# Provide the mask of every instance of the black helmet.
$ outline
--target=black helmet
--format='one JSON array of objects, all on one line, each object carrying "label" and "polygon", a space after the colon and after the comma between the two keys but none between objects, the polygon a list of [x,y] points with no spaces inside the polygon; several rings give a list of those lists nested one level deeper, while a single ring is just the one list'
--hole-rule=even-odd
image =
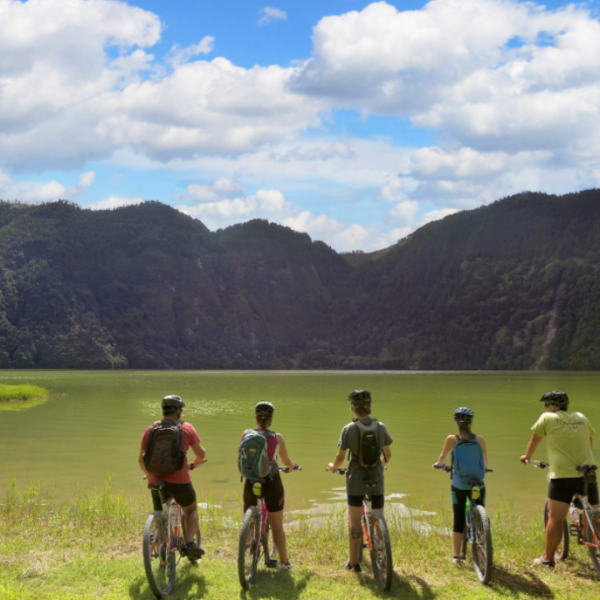
[{"label": "black helmet", "polygon": [[474,412],[470,408],[466,407],[460,407],[454,411],[454,419],[457,423],[466,425],[471,423],[474,416]]},{"label": "black helmet", "polygon": [[273,404],[267,401],[260,401],[255,407],[255,414],[259,415],[273,415],[275,408]]},{"label": "black helmet", "polygon": [[544,394],[540,400],[546,404],[552,404],[556,405],[560,408],[566,408],[569,404],[569,399],[566,393],[561,391],[551,391]]},{"label": "black helmet", "polygon": [[354,404],[357,405],[369,403],[372,401],[370,392],[367,390],[357,389],[350,393],[348,400]]},{"label": "black helmet", "polygon": [[185,404],[181,397],[176,395],[169,395],[162,398],[161,406],[163,409],[168,408],[181,408],[185,407]]}]

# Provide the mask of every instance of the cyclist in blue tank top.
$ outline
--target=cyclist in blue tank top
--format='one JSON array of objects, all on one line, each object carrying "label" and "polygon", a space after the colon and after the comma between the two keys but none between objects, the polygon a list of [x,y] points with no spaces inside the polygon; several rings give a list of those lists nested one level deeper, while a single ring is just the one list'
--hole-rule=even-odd
[{"label": "cyclist in blue tank top", "polygon": [[[451,496],[453,511],[453,545],[454,553],[453,562],[458,563],[466,558],[461,553],[466,521],[465,512],[467,498],[471,499],[471,488],[463,476],[455,469],[452,474]],[[446,438],[443,448],[436,465],[442,465],[446,457],[455,447],[460,440],[476,440],[479,444],[483,453],[484,469],[488,468],[486,445],[483,437],[472,433],[471,428],[474,415],[473,411],[466,407],[460,407],[454,413],[454,419],[458,427],[459,435],[450,435]],[[479,499],[475,500],[476,504],[485,505],[485,498],[486,492],[485,487],[481,487],[481,493]]]}]

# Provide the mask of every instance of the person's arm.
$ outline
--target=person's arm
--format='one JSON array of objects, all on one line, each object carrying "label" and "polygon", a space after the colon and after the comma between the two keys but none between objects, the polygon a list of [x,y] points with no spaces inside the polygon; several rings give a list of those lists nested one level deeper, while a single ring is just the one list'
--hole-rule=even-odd
[{"label": "person's arm", "polygon": [[278,447],[279,455],[283,464],[291,469],[295,469],[298,465],[293,462],[289,456],[285,442],[283,436],[278,433],[276,435],[278,443]]},{"label": "person's arm", "polygon": [[537,448],[543,439],[543,436],[538,435],[533,433],[531,438],[527,446],[526,453],[520,457],[520,461],[524,464],[527,464],[532,458]]},{"label": "person's arm", "polygon": [[337,453],[333,462],[328,463],[327,468],[330,471],[335,471],[340,468],[344,461],[345,460],[346,450],[340,449]]},{"label": "person's arm", "polygon": [[147,477],[151,474],[146,470],[145,464],[143,458],[145,452],[145,448],[141,448],[140,451],[139,456],[138,463],[145,476]]},{"label": "person's arm", "polygon": [[486,446],[485,441],[483,437],[479,435],[476,436],[476,437],[482,449],[484,457],[484,464],[486,470],[488,467],[487,449]]},{"label": "person's arm", "polygon": [[442,465],[445,459],[448,454],[452,449],[457,442],[457,438],[453,435],[449,435],[446,439],[442,450],[436,463],[438,465]]},{"label": "person's arm", "polygon": [[204,463],[205,461],[206,452],[204,448],[199,444],[201,443],[197,443],[191,446],[191,447],[195,455],[194,461],[193,465],[199,465]]},{"label": "person's arm", "polygon": [[389,445],[384,445],[383,448],[383,454],[381,462],[382,462],[382,466],[384,466],[388,463],[391,458],[391,450]]}]

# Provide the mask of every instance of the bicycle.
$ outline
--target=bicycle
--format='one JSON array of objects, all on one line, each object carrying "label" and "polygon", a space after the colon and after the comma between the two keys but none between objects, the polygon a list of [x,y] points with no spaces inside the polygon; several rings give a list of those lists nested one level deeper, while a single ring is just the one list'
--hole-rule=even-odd
[{"label": "bicycle", "polygon": [[[174,590],[176,575],[176,568],[183,556],[182,549],[185,543],[185,517],[180,505],[171,498],[164,498],[165,482],[160,481],[147,486],[158,492],[164,512],[156,512],[149,515],[146,521],[143,534],[143,551],[144,565],[148,581],[152,591],[157,598],[162,598],[170,594]],[[194,539],[195,543],[200,547],[201,535],[198,527]],[[191,564],[197,565],[202,559],[187,557]],[[189,464],[189,471],[193,470],[197,465]]]},{"label": "bicycle", "polygon": [[[359,562],[362,562],[363,548],[369,549],[373,574],[378,584],[384,591],[388,591],[391,587],[393,579],[393,564],[391,546],[388,527],[383,512],[378,509],[370,509],[370,494],[366,494],[363,499],[361,518],[362,534],[362,542],[359,552]],[[367,478],[364,482],[366,486],[372,489],[378,483]],[[348,472],[348,468],[340,468],[332,472],[344,475]]]},{"label": "bicycle", "polygon": [[[595,570],[600,574],[600,524],[598,520],[600,516],[600,509],[595,509],[588,501],[588,484],[596,480],[597,465],[582,465],[576,469],[582,473],[584,488],[582,495],[576,493],[571,501],[568,514],[571,524],[567,524],[567,518],[563,523],[563,531],[562,544],[555,553],[555,560],[563,561],[568,558],[570,550],[570,537],[576,537],[578,545],[586,546]],[[531,459],[528,464],[535,468],[545,469],[549,467],[548,463]],[[544,525],[546,526],[548,518],[548,500],[546,500],[544,508]]]},{"label": "bicycle", "polygon": [[[461,551],[461,556],[466,558],[467,544],[471,543],[474,570],[479,581],[484,585],[488,585],[491,579],[493,566],[493,550],[490,520],[484,507],[473,501],[480,498],[481,489],[484,485],[484,480],[469,480],[467,484],[471,486],[471,502],[467,497],[465,531]],[[434,468],[452,473],[453,469],[449,466],[433,464]],[[491,469],[486,469],[486,473],[494,471]]]},{"label": "bicycle", "polygon": [[[270,568],[277,568],[276,551],[274,545],[270,553],[269,548],[270,527],[266,505],[262,495],[262,486],[267,479],[258,479],[253,482],[253,492],[261,501],[258,506],[250,506],[245,513],[240,533],[238,553],[238,576],[242,588],[247,589],[255,581],[258,564],[263,555],[265,559],[265,567]],[[279,467],[279,472],[288,473],[294,470],[301,470],[300,466],[295,466],[293,470],[287,467]]]}]

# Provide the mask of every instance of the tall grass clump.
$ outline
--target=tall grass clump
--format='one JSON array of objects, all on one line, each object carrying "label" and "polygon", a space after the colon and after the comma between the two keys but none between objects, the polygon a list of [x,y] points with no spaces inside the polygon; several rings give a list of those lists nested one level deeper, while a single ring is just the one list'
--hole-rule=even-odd
[{"label": "tall grass clump", "polygon": [[0,384],[0,401],[19,401],[43,398],[47,397],[50,392],[46,389],[38,386],[26,384],[18,385],[10,385]]}]

